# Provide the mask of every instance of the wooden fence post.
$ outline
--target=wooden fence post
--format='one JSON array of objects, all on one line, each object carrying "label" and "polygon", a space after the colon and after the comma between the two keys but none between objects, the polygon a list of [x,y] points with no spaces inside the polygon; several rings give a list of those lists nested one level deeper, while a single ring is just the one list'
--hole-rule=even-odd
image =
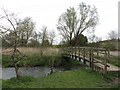
[{"label": "wooden fence post", "polygon": [[79,46],[79,52],[78,50],[79,54],[79,62],[81,58],[80,56],[81,54],[80,53],[81,51]]},{"label": "wooden fence post", "polygon": [[107,71],[107,52],[105,50],[104,59],[105,57],[104,62],[104,72],[106,75]]},{"label": "wooden fence post", "polygon": [[97,59],[99,56],[99,50],[97,50]]},{"label": "wooden fence post", "polygon": [[73,47],[71,48],[72,50],[72,60],[73,58]]},{"label": "wooden fence post", "polygon": [[92,50],[90,48],[89,53],[89,55],[90,67],[92,67],[92,61],[91,63],[92,59],[91,61],[92,57]]},{"label": "wooden fence post", "polygon": [[85,53],[85,48],[83,48],[83,54],[84,64],[86,64],[85,61],[85,57],[86,51]]},{"label": "wooden fence post", "polygon": [[75,57],[74,55],[76,61],[76,51],[77,53],[76,49],[76,45],[75,48]]},{"label": "wooden fence post", "polygon": [[110,50],[108,50],[108,58],[110,58]]},{"label": "wooden fence post", "polygon": [[93,71],[94,69],[94,53],[92,48],[91,53],[91,67]]}]

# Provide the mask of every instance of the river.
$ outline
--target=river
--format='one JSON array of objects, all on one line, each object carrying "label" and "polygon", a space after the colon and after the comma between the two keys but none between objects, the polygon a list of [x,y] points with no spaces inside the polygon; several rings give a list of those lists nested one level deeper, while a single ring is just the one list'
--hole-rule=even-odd
[{"label": "river", "polygon": [[[23,67],[19,68],[19,74],[22,76],[30,76],[37,77],[47,75],[50,73],[50,68],[48,67],[42,66],[40,67]],[[6,67],[8,68],[0,68],[1,73],[0,74],[0,79],[4,79],[2,80],[9,79],[15,77],[16,77],[15,68],[11,67]],[[62,72],[66,70],[77,70],[83,68],[89,68],[83,65],[81,66],[77,66],[70,68],[60,67],[56,67],[54,68],[54,72]]]},{"label": "river", "polygon": [[[21,67],[19,70],[20,75],[23,76],[31,76],[36,77],[40,76],[47,75],[50,73],[50,68],[48,67]],[[9,79],[15,77],[16,77],[15,68],[11,67],[7,68],[2,68],[2,77],[0,76],[1,79]],[[58,68],[54,68],[54,72],[60,72],[64,70],[64,68],[56,67]],[[1,68],[0,67],[0,69],[1,69]]]}]

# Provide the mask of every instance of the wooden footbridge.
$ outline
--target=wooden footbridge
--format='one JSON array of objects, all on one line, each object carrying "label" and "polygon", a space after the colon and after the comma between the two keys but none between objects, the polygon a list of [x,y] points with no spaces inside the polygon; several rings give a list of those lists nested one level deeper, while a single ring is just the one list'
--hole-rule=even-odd
[{"label": "wooden footbridge", "polygon": [[62,52],[64,57],[66,57],[71,58],[84,63],[85,64],[91,67],[93,70],[104,73],[111,72],[119,72],[120,70],[120,68],[116,66],[109,63],[108,63],[110,55],[110,54],[109,50],[104,49],[100,48],[83,47],[82,47],[69,47],[65,48],[62,48]]}]

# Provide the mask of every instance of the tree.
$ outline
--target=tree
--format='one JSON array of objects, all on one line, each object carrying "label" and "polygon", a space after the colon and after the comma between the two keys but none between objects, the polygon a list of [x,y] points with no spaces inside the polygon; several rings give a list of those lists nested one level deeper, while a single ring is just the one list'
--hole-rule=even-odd
[{"label": "tree", "polygon": [[[87,45],[88,39],[87,41],[87,37],[82,34],[81,34],[77,36],[75,41],[75,39],[72,40],[72,46],[76,46],[74,45],[79,46],[83,46]],[[77,41],[76,43],[74,42]]]},{"label": "tree", "polygon": [[10,47],[14,45],[14,34],[15,33],[11,32],[7,34],[5,34],[2,38],[2,47]]},{"label": "tree", "polygon": [[42,42],[42,46],[43,46],[45,41],[48,40],[48,35],[47,28],[48,27],[44,26],[42,28],[41,38]]},{"label": "tree", "polygon": [[25,20],[21,20],[17,23],[19,23],[17,28],[18,30],[18,32],[20,43],[23,47],[24,46],[28,43],[29,38],[30,38],[35,27],[35,23],[33,22],[31,18],[27,17],[25,18],[23,19]]},{"label": "tree", "polygon": [[44,43],[43,41],[42,46],[46,47],[50,46],[49,40],[44,40]]},{"label": "tree", "polygon": [[18,72],[19,67],[16,65],[22,60],[24,60],[22,59],[26,56],[24,55],[17,49],[19,43],[18,40],[19,42],[18,32],[18,28],[19,22],[18,24],[19,19],[17,19],[15,14],[14,13],[10,13],[3,9],[2,10],[4,15],[0,15],[1,17],[0,18],[6,20],[9,24],[9,26],[6,26],[2,24],[0,25],[1,31],[1,32],[3,35],[1,36],[5,36],[5,33],[13,34],[11,35],[13,42],[13,52],[10,59],[12,60],[12,63],[14,66],[16,74],[16,77],[20,77],[19,73]]},{"label": "tree", "polygon": [[[20,20],[16,21],[17,25],[15,29],[16,29],[17,39],[18,46],[25,46],[28,42],[28,41],[30,38],[32,34],[33,30],[35,26],[34,22],[32,22],[32,19],[27,17],[24,19],[22,20],[18,19]],[[13,45],[14,43],[13,39],[14,41],[14,32],[13,31],[9,31],[9,33],[4,34],[3,37],[3,43],[7,43],[4,45],[8,47],[9,45],[9,47]]]},{"label": "tree", "polygon": [[90,30],[92,27],[92,29],[95,28],[96,24],[97,26],[98,20],[98,15],[97,10],[95,6],[86,5],[86,4],[82,2],[81,4],[80,2],[79,8],[79,12],[77,12],[74,8],[74,7],[67,9],[67,11],[60,16],[58,21],[57,28],[62,36],[67,43],[68,41],[70,46],[71,44],[71,42],[73,38],[76,38],[86,30]]},{"label": "tree", "polygon": [[116,31],[110,31],[108,34],[108,39],[113,40],[114,40],[118,39],[118,35]]},{"label": "tree", "polygon": [[55,32],[53,31],[52,30],[49,34],[49,39],[51,46],[53,44],[55,37]]},{"label": "tree", "polygon": [[75,9],[70,7],[71,8],[67,9],[67,12],[63,13],[59,18],[57,26],[57,28],[62,36],[64,40],[64,41],[69,42],[70,45],[71,43],[71,41],[73,37],[75,27],[77,26],[77,21],[78,23],[76,16],[77,18],[76,14]]}]

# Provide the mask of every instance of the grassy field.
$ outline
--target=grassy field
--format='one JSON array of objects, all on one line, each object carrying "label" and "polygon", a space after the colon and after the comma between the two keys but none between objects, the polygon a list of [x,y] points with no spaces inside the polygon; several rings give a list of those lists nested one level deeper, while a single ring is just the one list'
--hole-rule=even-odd
[{"label": "grassy field", "polygon": [[56,72],[51,75],[39,77],[35,78],[36,77],[22,77],[18,79],[17,78],[13,78],[8,80],[3,80],[3,88],[118,88],[118,84],[108,83],[109,81],[110,83],[111,79],[109,79],[114,77],[106,76],[105,78],[105,76],[100,74],[96,72],[94,72],[89,69],[82,69],[80,70],[74,70],[62,72]]}]

